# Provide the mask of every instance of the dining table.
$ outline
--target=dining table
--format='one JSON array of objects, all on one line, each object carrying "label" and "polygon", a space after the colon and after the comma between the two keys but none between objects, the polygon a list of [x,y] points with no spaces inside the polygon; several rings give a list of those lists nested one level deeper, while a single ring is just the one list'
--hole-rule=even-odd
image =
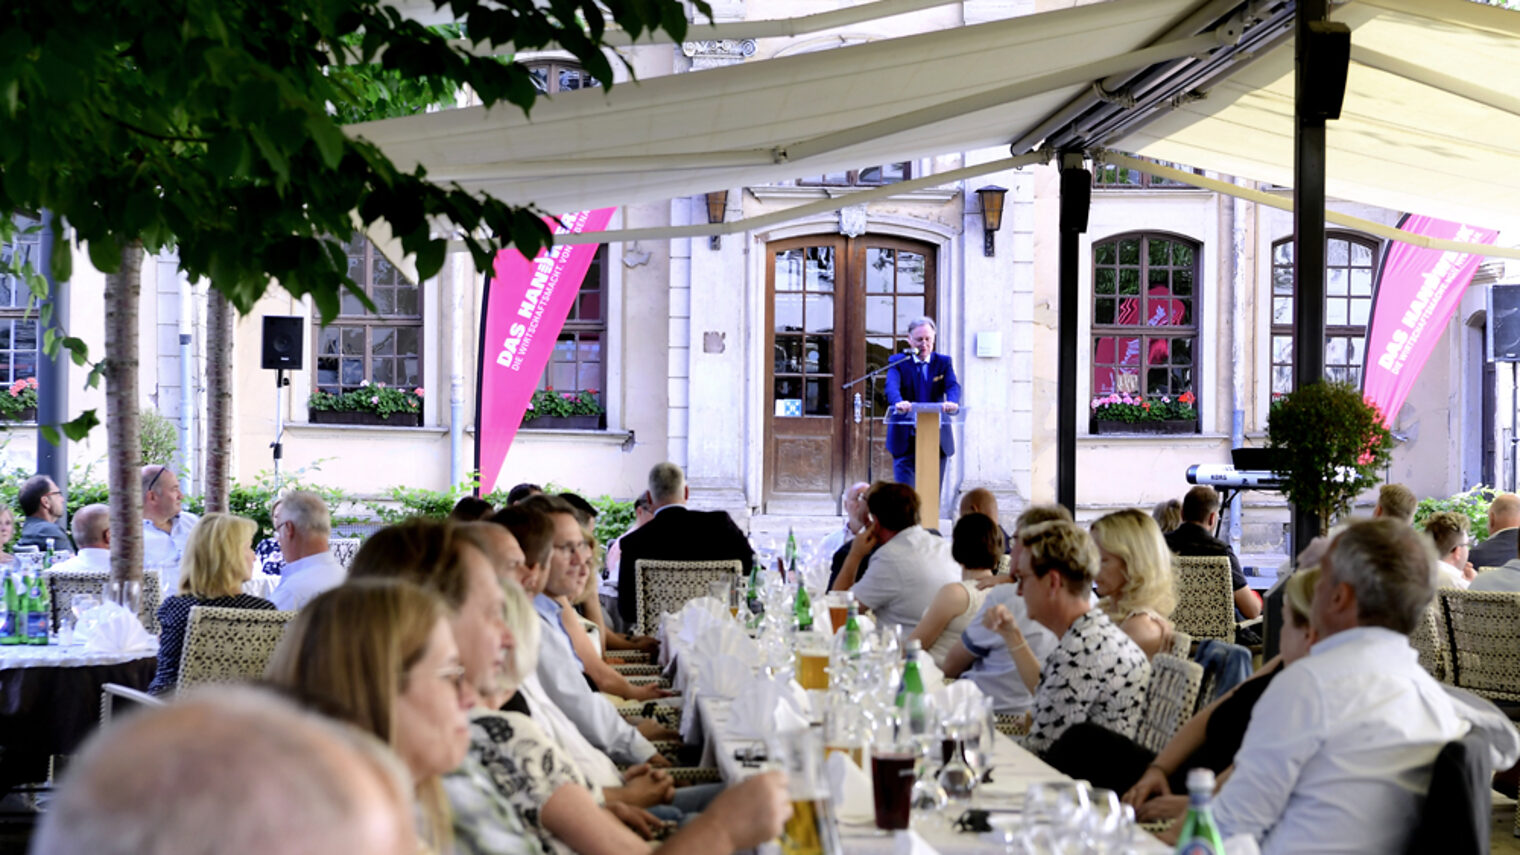
[{"label": "dining table", "polygon": [[65,644],[0,646],[0,792],[8,791],[19,785],[47,781],[52,757],[71,755],[100,723],[102,686],[109,682],[145,690],[156,670],[156,639],[152,651],[98,652],[79,642]]}]

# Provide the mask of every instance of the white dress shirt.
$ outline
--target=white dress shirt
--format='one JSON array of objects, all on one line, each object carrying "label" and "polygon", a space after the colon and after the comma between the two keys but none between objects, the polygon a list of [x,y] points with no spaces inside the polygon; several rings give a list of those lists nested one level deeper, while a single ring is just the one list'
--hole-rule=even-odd
[{"label": "white dress shirt", "polygon": [[1335,633],[1314,645],[1309,656],[1282,670],[1256,704],[1231,775],[1212,805],[1222,835],[1246,834],[1259,841],[1263,854],[1402,852],[1421,815],[1434,761],[1444,744],[1463,737],[1471,726],[1445,692],[1421,667],[1407,637],[1382,627],[1358,627]]},{"label": "white dress shirt", "polygon": [[79,550],[73,557],[52,565],[51,570],[63,572],[110,572],[110,566],[111,554],[109,548],[95,548],[87,547]]},{"label": "white dress shirt", "polygon": [[184,548],[191,531],[200,519],[192,513],[183,511],[172,520],[170,532],[164,532],[148,519],[143,520],[144,529],[143,556],[145,569],[156,569],[160,571],[161,588],[165,599],[178,593],[180,566]]},{"label": "white dress shirt", "polygon": [[635,764],[644,762],[656,753],[654,746],[620,715],[605,696],[591,689],[579,660],[560,621],[561,606],[549,597],[539,593],[533,601],[542,625],[540,654],[536,672],[544,692],[559,707],[590,743],[620,763]]},{"label": "white dress shirt", "polygon": [[1461,569],[1443,560],[1439,560],[1435,563],[1436,577],[1436,587],[1443,588],[1467,589],[1470,585]]},{"label": "white dress shirt", "polygon": [[870,556],[869,571],[851,587],[855,600],[872,610],[879,622],[899,625],[910,631],[916,627],[942,586],[960,581],[961,569],[951,556],[951,545],[946,539],[932,534],[919,525],[914,525],[898,533]]},{"label": "white dress shirt", "polygon": [[545,691],[536,674],[531,674],[519,688],[527,700],[531,716],[559,745],[589,779],[601,787],[621,787],[625,782],[612,759],[590,743]]},{"label": "white dress shirt", "polygon": [[318,595],[343,583],[347,575],[347,570],[330,552],[325,550],[295,561],[285,563],[281,573],[279,583],[269,598],[280,610],[291,611],[300,609]]}]

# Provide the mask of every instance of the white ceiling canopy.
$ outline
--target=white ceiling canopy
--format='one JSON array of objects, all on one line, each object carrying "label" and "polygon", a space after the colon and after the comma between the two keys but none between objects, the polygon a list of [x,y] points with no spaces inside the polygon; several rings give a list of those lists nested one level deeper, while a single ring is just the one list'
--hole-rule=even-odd
[{"label": "white ceiling canopy", "polygon": [[[1520,227],[1520,102],[1511,90],[1520,79],[1520,13],[1462,0],[1354,0],[1332,8],[1332,18],[1352,28],[1352,58],[1341,118],[1327,123],[1326,187],[1328,196],[1494,228]],[[1291,186],[1293,179],[1294,100],[1293,41],[1289,39],[1211,88],[1206,98],[1186,104],[1108,142],[1111,147],[1232,175]]]}]

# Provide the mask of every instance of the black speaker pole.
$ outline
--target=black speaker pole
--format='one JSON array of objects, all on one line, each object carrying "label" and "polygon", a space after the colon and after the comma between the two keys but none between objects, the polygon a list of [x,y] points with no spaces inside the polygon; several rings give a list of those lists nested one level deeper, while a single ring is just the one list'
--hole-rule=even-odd
[{"label": "black speaker pole", "polygon": [[275,437],[271,444],[273,456],[274,490],[278,493],[281,484],[280,466],[282,457],[284,420],[283,413],[283,388],[289,384],[288,378],[284,377],[284,369],[276,369],[277,376],[276,383]]},{"label": "black speaker pole", "polygon": [[1076,514],[1077,357],[1079,336],[1078,315],[1080,301],[1079,262],[1081,235],[1087,228],[1090,200],[1091,173],[1084,168],[1082,155],[1078,152],[1066,152],[1061,155],[1058,284],[1058,404],[1056,501]]}]

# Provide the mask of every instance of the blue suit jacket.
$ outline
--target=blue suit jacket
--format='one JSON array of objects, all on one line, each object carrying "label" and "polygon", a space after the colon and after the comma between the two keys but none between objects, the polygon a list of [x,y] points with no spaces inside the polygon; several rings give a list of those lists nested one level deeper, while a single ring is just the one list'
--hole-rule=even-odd
[{"label": "blue suit jacket", "polygon": [[[961,388],[954,371],[952,358],[944,354],[932,353],[929,364],[929,379],[926,383],[911,356],[900,359],[887,370],[885,389],[889,408],[900,401],[923,402],[950,401],[959,404],[961,400]],[[910,424],[888,424],[885,449],[895,458],[912,454],[916,427]],[[947,456],[955,453],[953,430],[942,426],[940,438],[941,451]]]}]

